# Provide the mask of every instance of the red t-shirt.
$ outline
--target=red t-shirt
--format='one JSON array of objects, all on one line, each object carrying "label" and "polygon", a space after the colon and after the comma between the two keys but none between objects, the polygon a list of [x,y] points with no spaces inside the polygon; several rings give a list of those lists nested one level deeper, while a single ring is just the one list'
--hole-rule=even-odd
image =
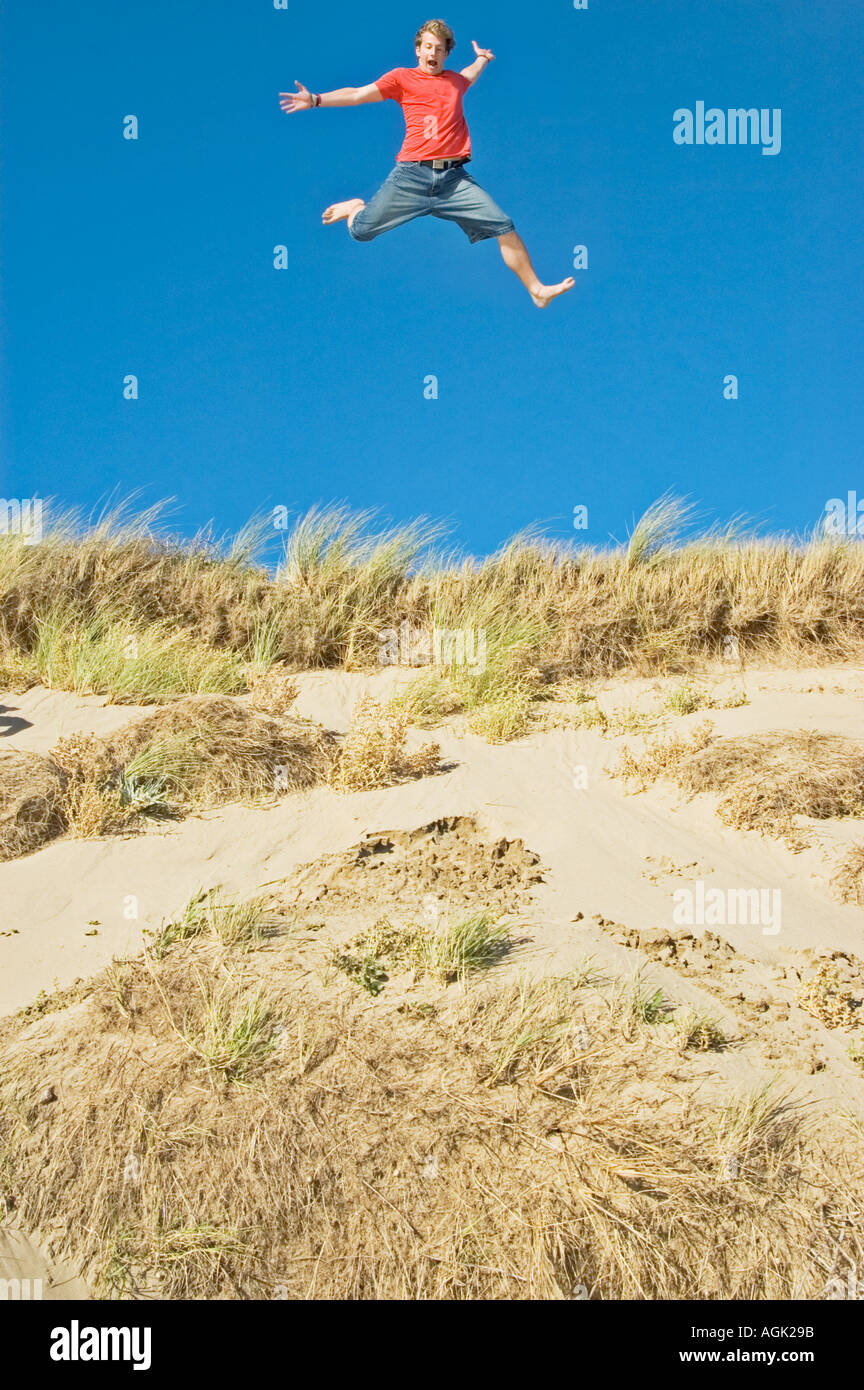
[{"label": "red t-shirt", "polygon": [[405,139],[396,161],[404,162],[436,158],[468,158],[471,153],[470,135],[463,111],[463,94],[471,85],[470,81],[459,73],[448,70],[433,76],[419,69],[397,68],[380,77],[375,83],[384,98],[396,101],[402,106],[406,124]]}]

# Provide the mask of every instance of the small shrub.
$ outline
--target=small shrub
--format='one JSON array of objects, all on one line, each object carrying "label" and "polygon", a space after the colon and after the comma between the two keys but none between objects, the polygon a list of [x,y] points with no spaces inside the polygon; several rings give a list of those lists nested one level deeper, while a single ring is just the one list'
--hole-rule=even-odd
[{"label": "small shrub", "polygon": [[670,692],[664,702],[664,708],[670,712],[680,716],[687,715],[713,703],[707,693],[696,685],[691,679],[686,679]]},{"label": "small shrub", "polygon": [[334,762],[330,777],[331,782],[338,790],[347,792],[390,786],[407,779],[429,775],[438,769],[440,758],[440,746],[430,742],[410,754],[405,750],[407,717],[404,713],[391,707],[386,707],[370,696],[362,696],[355,705],[351,727]]},{"label": "small shrub", "polygon": [[373,997],[377,997],[383,990],[388,978],[387,972],[380,959],[372,953],[360,956],[347,952],[335,952],[331,959],[331,963],[346,974],[355,983]]},{"label": "small shrub", "polygon": [[656,721],[653,715],[640,711],[633,706],[622,707],[608,713],[600,706],[595,697],[589,697],[587,701],[581,704],[574,718],[575,726],[587,729],[596,729],[605,737],[618,737],[628,734],[638,733],[652,726]]},{"label": "small shrub", "polygon": [[860,1020],[860,1011],[854,1007],[852,996],[839,979],[836,967],[829,961],[824,961],[810,980],[802,982],[797,1001],[800,1007],[831,1029],[852,1027]]},{"label": "small shrub", "polygon": [[713,737],[713,725],[707,720],[693,730],[688,736],[649,740],[641,754],[635,754],[627,747],[622,752],[618,763],[612,773],[626,781],[636,783],[638,791],[644,791],[659,777],[674,777],[676,770],[684,759],[706,747]]},{"label": "small shrub", "polygon": [[89,838],[101,835],[108,829],[115,829],[132,818],[134,813],[131,807],[122,805],[116,784],[116,769],[105,743],[94,735],[75,734],[60,740],[51,751],[50,758],[63,774],[63,811],[69,828],[76,837]]},{"label": "small shrub", "polygon": [[278,717],[287,714],[297,697],[299,689],[294,675],[288,667],[282,664],[277,664],[264,671],[254,671],[248,679],[250,694],[250,704],[255,710]]}]

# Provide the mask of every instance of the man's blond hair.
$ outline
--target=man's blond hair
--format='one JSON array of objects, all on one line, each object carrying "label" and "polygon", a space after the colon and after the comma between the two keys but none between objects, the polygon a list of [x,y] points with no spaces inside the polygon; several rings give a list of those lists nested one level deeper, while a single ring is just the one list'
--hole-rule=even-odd
[{"label": "man's blond hair", "polygon": [[424,33],[430,32],[445,42],[447,56],[455,46],[455,37],[453,31],[446,22],[440,19],[433,19],[422,25],[415,38],[415,50],[420,44]]}]

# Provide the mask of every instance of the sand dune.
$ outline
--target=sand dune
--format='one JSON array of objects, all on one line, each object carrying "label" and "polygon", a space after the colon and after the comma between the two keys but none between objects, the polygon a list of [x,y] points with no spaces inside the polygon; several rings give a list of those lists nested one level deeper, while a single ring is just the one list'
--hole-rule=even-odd
[{"label": "sand dune", "polygon": [[[115,956],[140,951],[143,929],[155,930],[202,887],[245,893],[288,876],[300,865],[348,847],[369,831],[413,828],[440,816],[475,813],[493,836],[518,837],[540,855],[548,873],[533,928],[534,960],[563,969],[573,954],[611,949],[606,934],[591,921],[595,914],[638,928],[673,926],[671,894],[681,875],[656,873],[657,862],[703,866],[689,875],[719,885],[782,890],[782,929],[775,937],[749,925],[717,927],[735,947],[767,965],[800,948],[862,950],[860,909],[833,901],[823,883],[832,856],[860,836],[855,822],[818,823],[815,847],[795,854],[777,841],[728,829],[717,821],[711,796],[685,802],[676,790],[660,784],[635,797],[605,771],[623,744],[638,745],[639,737],[604,738],[592,730],[552,729],[500,747],[449,727],[437,732],[446,772],[385,790],[343,795],[326,788],[280,798],[262,808],[236,805],[131,835],[83,841],[65,838],[24,859],[1,865],[3,916],[0,949],[0,1012],[7,1013],[32,1001],[41,992],[96,973]],[[805,671],[752,673],[747,682],[751,702],[739,708],[710,712],[718,733],[746,733],[767,728],[809,728],[858,736],[864,734],[864,673],[848,667]],[[62,732],[112,732],[136,711],[58,692],[34,691],[4,700],[5,707],[30,725],[5,737],[4,746],[47,752]],[[385,696],[407,673],[388,670],[368,676],[329,672],[300,675],[297,713],[344,732],[356,697],[368,689]],[[600,696],[606,707],[655,704],[672,682],[658,679],[610,682]],[[701,716],[675,719],[676,732],[693,726]]]},{"label": "sand dune", "polygon": [[[706,1070],[737,1086],[780,1074],[820,1100],[864,1111],[864,1077],[844,1053],[844,1039],[795,1006],[801,973],[819,953],[839,952],[851,983],[864,986],[864,918],[860,907],[839,902],[830,890],[831,867],[843,849],[864,839],[859,821],[813,822],[811,847],[795,852],[779,840],[729,828],[717,820],[711,795],[687,800],[665,782],[634,796],[607,771],[623,745],[638,747],[642,736],[604,737],[593,729],[555,727],[504,746],[490,746],[452,721],[434,734],[442,749],[442,773],[379,791],[343,795],[326,786],[256,806],[234,805],[132,834],[94,840],[61,839],[28,856],[0,865],[0,1016],[33,1004],[40,994],[95,975],[115,957],[140,953],[146,930],[155,931],[201,888],[248,894],[292,879],[299,867],[348,850],[370,833],[411,831],[443,817],[472,817],[490,841],[519,839],[543,866],[528,909],[520,909],[524,941],[501,974],[565,972],[588,954],[620,974],[646,967],[672,998],[720,1013],[737,1045],[705,1061]],[[864,672],[853,667],[810,670],[750,670],[743,679],[750,703],[709,712],[719,735],[807,729],[864,737]],[[136,713],[128,707],[37,689],[1,700],[0,746],[46,753],[61,735],[77,732],[111,733]],[[696,882],[724,890],[744,888],[781,893],[782,921],[776,933],[757,924],[693,925],[687,935],[673,919],[673,892]],[[367,675],[326,672],[300,675],[296,713],[344,733],[358,694],[369,691],[384,697],[413,673],[388,670]],[[628,679],[608,682],[598,690],[604,707],[656,708],[673,681]],[[0,1248],[0,1277],[26,1267],[32,1277],[50,1277],[39,1255],[8,1234]],[[703,715],[697,713],[673,720],[676,733],[691,729]],[[728,673],[708,672],[706,679],[729,683]]]}]

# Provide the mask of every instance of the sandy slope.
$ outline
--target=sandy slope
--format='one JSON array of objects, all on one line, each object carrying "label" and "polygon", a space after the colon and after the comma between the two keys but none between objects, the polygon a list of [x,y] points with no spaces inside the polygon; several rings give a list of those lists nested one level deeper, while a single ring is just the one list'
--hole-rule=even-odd
[{"label": "sandy slope", "polygon": [[[732,1049],[705,1057],[706,1073],[740,1084],[778,1074],[824,1099],[864,1113],[864,1080],[844,1054],[844,1040],[795,1008],[796,977],[791,971],[802,948],[832,948],[864,956],[864,913],[831,898],[826,882],[832,860],[846,844],[862,838],[860,822],[819,824],[813,848],[796,854],[778,842],[722,826],[707,795],[684,804],[676,792],[661,785],[634,797],[604,771],[627,740],[562,727],[496,748],[456,726],[437,731],[447,769],[439,775],[383,791],[343,796],[324,788],[259,807],[235,806],[124,838],[55,842],[32,856],[0,866],[0,1015],[33,1002],[39,993],[96,973],[115,956],[139,952],[144,928],[156,929],[202,887],[249,893],[290,875],[298,866],[352,846],[368,831],[410,830],[443,816],[473,814],[491,839],[520,837],[541,859],[545,875],[524,924],[527,942],[504,970],[564,970],[589,953],[619,974],[645,967],[672,999],[709,1009],[725,1021],[736,1041]],[[718,733],[745,733],[768,728],[808,728],[864,737],[864,672],[849,667],[814,670],[748,672],[731,683],[747,685],[749,705],[709,712]],[[699,878],[711,886],[781,889],[783,926],[772,936],[757,926],[715,927],[738,953],[734,967],[700,956],[683,972],[667,957],[626,945],[627,929],[672,928],[672,891]],[[137,713],[133,709],[40,689],[0,699],[1,746],[48,752],[59,736],[78,731],[111,732]],[[324,672],[302,675],[296,712],[342,732],[362,690],[386,696],[413,673],[388,670],[368,676]],[[58,1278],[36,1247],[0,1230],[0,1277]],[[599,690],[605,708],[629,704],[655,709],[670,681],[621,679]],[[706,716],[702,713],[671,722],[679,733]],[[729,673],[714,673],[728,689]]]},{"label": "sandy slope", "polygon": [[[708,886],[782,889],[782,924],[779,933],[767,936],[758,925],[717,927],[739,952],[770,969],[800,948],[826,947],[864,954],[861,909],[833,901],[823,882],[832,855],[862,834],[854,821],[818,826],[818,846],[797,855],[778,842],[725,828],[713,814],[713,800],[706,796],[684,804],[677,792],[661,785],[634,797],[604,771],[629,738],[607,739],[592,731],[554,729],[499,748],[452,727],[437,731],[447,770],[431,778],[380,791],[341,796],[328,788],[286,797],[262,807],[235,806],[124,838],[56,842],[29,857],[1,865],[2,919],[0,943],[0,1013],[11,1012],[51,988],[97,972],[115,956],[139,951],[144,928],[156,928],[202,887],[248,892],[285,877],[299,865],[353,844],[368,831],[410,829],[443,815],[475,813],[493,838],[518,837],[541,856],[546,873],[529,933],[534,945],[520,960],[521,968],[561,969],[588,951],[620,963],[634,957],[593,916],[633,928],[672,927],[673,889],[701,877]],[[746,674],[750,705],[708,712],[719,733],[804,727],[864,736],[864,673],[848,668]],[[111,731],[136,711],[55,692],[36,690],[3,700],[4,717],[28,724],[6,735],[4,745],[46,752],[60,734],[78,730]],[[369,677],[335,672],[302,675],[297,713],[344,731],[356,696],[367,688],[385,695],[410,673],[388,670]],[[600,702],[655,707],[670,681],[632,680],[609,683]],[[672,721],[677,733],[706,717],[701,713]],[[677,981],[676,998],[694,987]]]}]

